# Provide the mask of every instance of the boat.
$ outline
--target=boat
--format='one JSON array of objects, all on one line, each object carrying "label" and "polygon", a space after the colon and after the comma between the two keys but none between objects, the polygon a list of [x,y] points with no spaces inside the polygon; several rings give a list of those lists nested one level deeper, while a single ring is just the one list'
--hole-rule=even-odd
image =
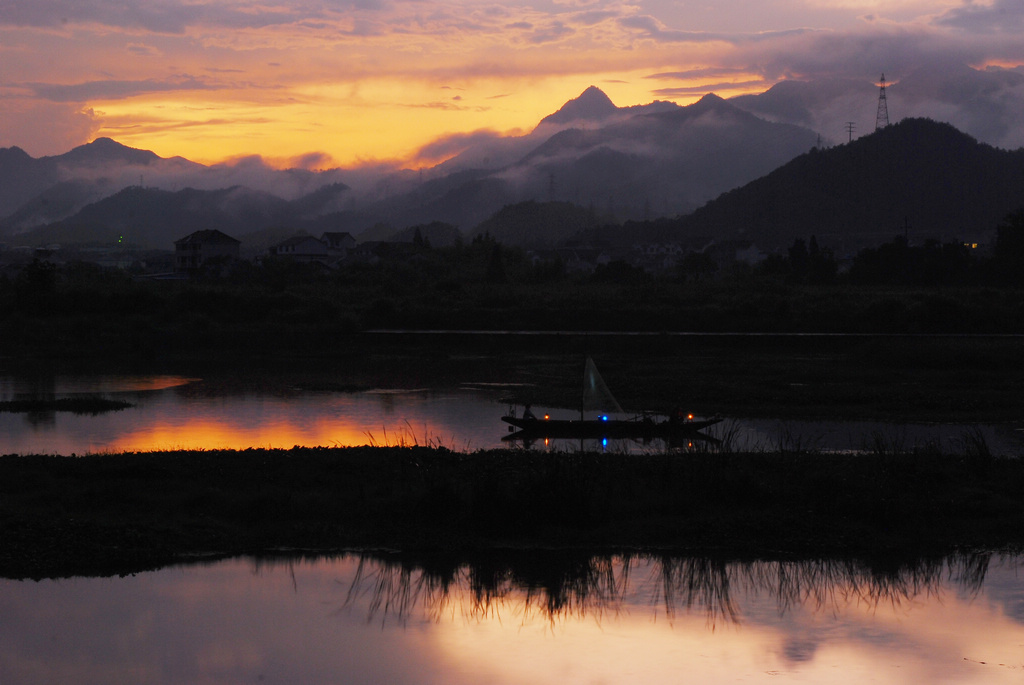
[{"label": "boat", "polygon": [[[640,439],[644,441],[657,438],[673,439],[679,437],[692,436],[711,440],[710,436],[702,435],[700,431],[721,422],[721,418],[696,419],[693,415],[677,411],[666,417],[658,419],[650,414],[643,414],[628,419],[614,418],[608,415],[614,413],[620,415],[625,413],[607,387],[600,375],[592,358],[587,357],[584,373],[579,419],[552,419],[548,414],[538,418],[532,414],[528,404],[522,415],[517,415],[513,407],[502,419],[509,427],[511,434],[502,440],[532,440],[549,438],[596,439]],[[593,418],[584,418],[588,411],[597,413]]]}]

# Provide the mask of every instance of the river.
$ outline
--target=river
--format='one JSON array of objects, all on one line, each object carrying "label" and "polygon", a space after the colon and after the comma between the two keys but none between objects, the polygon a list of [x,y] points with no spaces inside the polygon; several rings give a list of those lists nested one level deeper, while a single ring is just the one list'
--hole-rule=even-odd
[{"label": "river", "polygon": [[[513,439],[500,417],[510,408],[505,398],[510,388],[498,384],[464,383],[455,387],[429,388],[393,387],[354,391],[310,390],[277,382],[264,389],[224,390],[223,383],[211,384],[202,379],[172,375],[57,375],[39,380],[0,375],[0,400],[98,396],[130,402],[128,409],[91,414],[50,411],[24,413],[0,412],[0,454],[86,454],[103,452],[201,449],[290,448],[294,446],[427,445],[465,451],[505,447],[562,450],[663,451],[671,446],[656,440],[577,441],[565,440],[525,443]],[[704,433],[713,440],[689,440],[681,449],[779,450],[832,452],[887,451],[925,448],[956,449],[981,442],[995,454],[1017,456],[1024,454],[1024,434],[1015,425],[938,423],[930,424],[887,423],[868,421],[805,421],[730,416]],[[565,408],[534,406],[534,414],[570,418],[578,414]]]}]

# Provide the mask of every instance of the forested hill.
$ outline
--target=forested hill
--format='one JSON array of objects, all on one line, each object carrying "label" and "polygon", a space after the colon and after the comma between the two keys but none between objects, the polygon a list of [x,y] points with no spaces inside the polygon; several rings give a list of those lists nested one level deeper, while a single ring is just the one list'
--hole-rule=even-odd
[{"label": "forested hill", "polygon": [[767,175],[720,196],[677,223],[686,235],[712,236],[719,240],[751,240],[768,252],[787,247],[797,238],[817,237],[819,243],[835,250],[852,253],[863,247],[877,245],[905,233],[911,241],[932,238],[943,240],[986,240],[993,238],[996,226],[1008,214],[1024,206],[1024,150],[1008,151],[985,145],[949,125],[925,119],[908,119],[832,149],[816,149],[800,156]]}]

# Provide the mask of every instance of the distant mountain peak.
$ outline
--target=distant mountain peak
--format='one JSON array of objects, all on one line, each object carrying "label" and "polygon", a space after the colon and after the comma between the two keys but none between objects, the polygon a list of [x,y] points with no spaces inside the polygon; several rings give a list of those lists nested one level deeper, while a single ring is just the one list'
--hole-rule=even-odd
[{"label": "distant mountain peak", "polygon": [[89,143],[78,146],[66,153],[57,157],[61,161],[67,163],[90,165],[112,162],[125,162],[133,164],[148,164],[159,159],[158,155],[150,151],[128,147],[110,138],[100,137]]},{"label": "distant mountain peak", "polygon": [[725,100],[716,94],[712,92],[713,93],[708,93],[701,97],[698,103],[712,103],[725,102]]},{"label": "distant mountain peak", "polygon": [[736,109],[735,106],[729,103],[724,99],[714,93],[708,93],[702,97],[696,102],[688,106],[694,111],[720,111]]},{"label": "distant mountain peak", "polygon": [[556,112],[543,119],[540,123],[564,124],[580,120],[601,121],[617,113],[619,109],[602,90],[594,86],[589,86],[578,97],[568,101]]}]

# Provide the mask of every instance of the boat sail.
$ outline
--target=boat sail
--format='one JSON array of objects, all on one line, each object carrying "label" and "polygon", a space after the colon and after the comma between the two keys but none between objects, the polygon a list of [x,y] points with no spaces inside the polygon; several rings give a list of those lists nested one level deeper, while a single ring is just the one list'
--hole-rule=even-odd
[{"label": "boat sail", "polygon": [[589,355],[586,359],[583,380],[583,387],[581,405],[581,419],[585,411],[614,412],[622,414],[623,410],[608,388],[597,369],[593,360]]}]

